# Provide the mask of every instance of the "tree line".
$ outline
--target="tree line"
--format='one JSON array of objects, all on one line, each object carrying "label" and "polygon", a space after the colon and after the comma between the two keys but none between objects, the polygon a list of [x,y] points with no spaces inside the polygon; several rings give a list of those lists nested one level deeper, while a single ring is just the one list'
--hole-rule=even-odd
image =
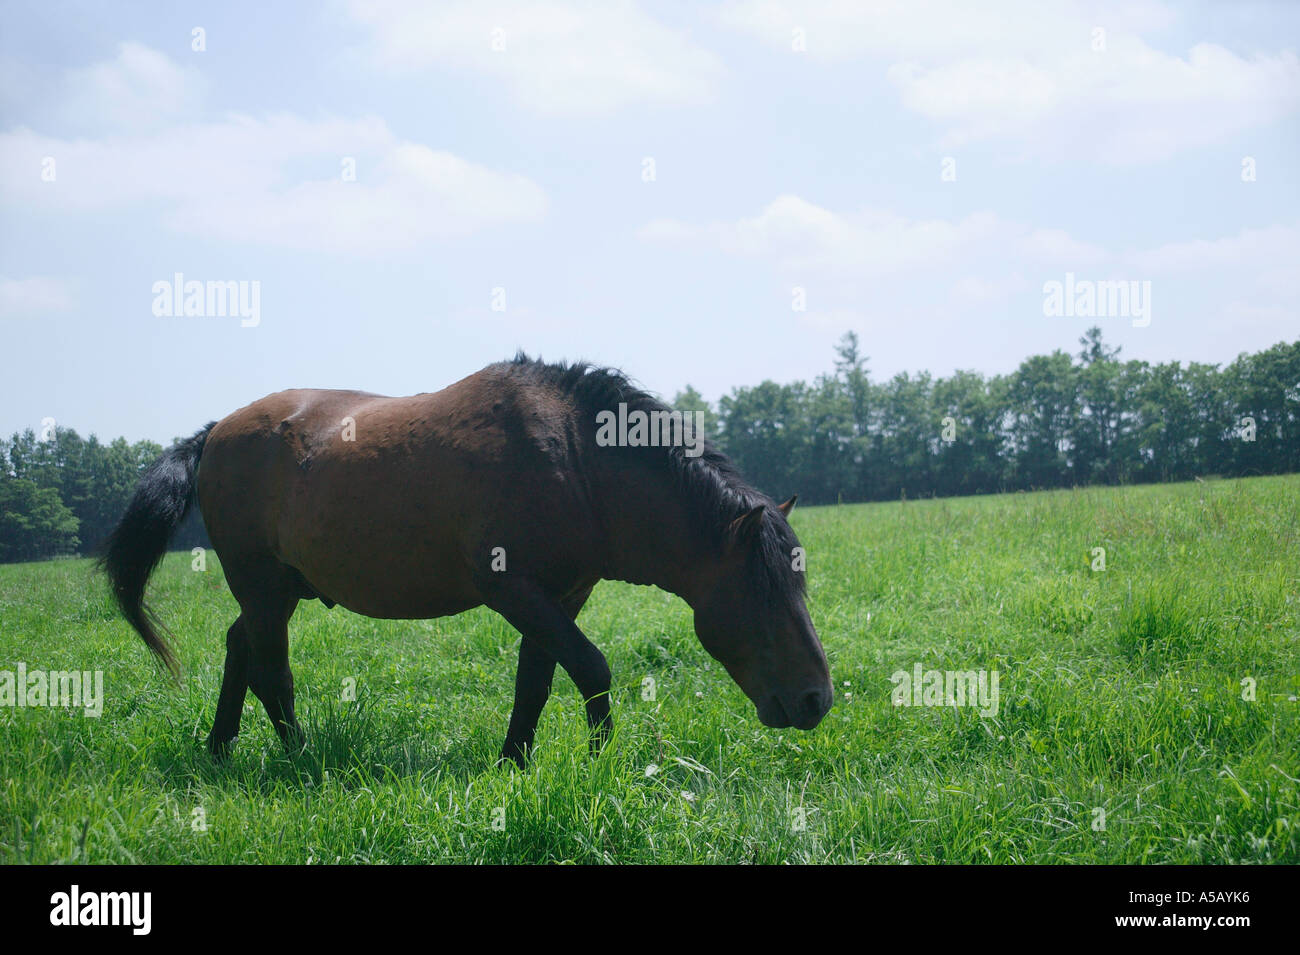
[{"label": "tree line", "polygon": [[[1001,492],[1087,485],[1187,480],[1211,475],[1240,476],[1300,471],[1300,341],[1241,356],[1227,365],[1123,360],[1094,327],[1080,339],[1080,352],[1030,356],[1011,374],[991,376],[961,370],[946,378],[902,372],[886,381],[873,382],[856,333],[847,333],[837,346],[834,369],[812,381],[737,387],[712,407],[690,386],[672,402],[681,411],[702,411],[707,431],[754,485],[780,498],[797,491],[802,502],[817,504]],[[52,427],[40,438],[30,429],[0,442],[0,561],[22,561],[97,551],[125,508],[140,474],[164,449],[152,441],[102,443],[68,428]],[[178,533],[173,547],[208,546],[197,508]]]},{"label": "tree line", "polygon": [[903,372],[885,381],[873,382],[856,333],[847,333],[837,347],[834,370],[812,381],[738,387],[712,407],[691,387],[677,395],[674,405],[684,411],[702,411],[716,440],[753,484],[779,498],[798,491],[801,501],[818,504],[1045,489],[1083,485],[1177,481],[1213,475],[1242,476],[1300,471],[1300,341],[1241,356],[1224,367],[1212,364],[1123,360],[1095,326],[1085,333],[1074,356],[1059,350],[1025,359],[1013,373],[988,377],[973,371],[959,371],[945,378]]},{"label": "tree line", "polygon": [[[157,459],[164,449],[155,442],[145,440],[130,444],[122,437],[104,445],[95,435],[83,439],[74,429],[51,425],[39,438],[31,428],[0,441],[0,562],[25,561],[96,552],[124,511],[142,471]],[[202,525],[195,512],[179,531],[173,546],[207,545]]]}]

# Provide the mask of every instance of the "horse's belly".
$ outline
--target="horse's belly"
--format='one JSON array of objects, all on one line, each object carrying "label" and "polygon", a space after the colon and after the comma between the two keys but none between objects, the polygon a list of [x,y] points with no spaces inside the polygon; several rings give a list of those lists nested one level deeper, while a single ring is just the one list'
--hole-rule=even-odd
[{"label": "horse's belly", "polygon": [[295,567],[317,594],[362,615],[393,619],[421,619],[456,614],[482,603],[449,529],[435,526],[399,525],[380,519],[379,515],[358,515],[330,526],[321,524],[294,529],[281,536],[282,561]]},{"label": "horse's belly", "polygon": [[360,568],[352,569],[323,565],[310,559],[299,559],[293,563],[315,594],[361,615],[391,619],[423,619],[457,614],[480,604],[481,600],[471,585],[433,569],[407,568],[396,571],[390,567]]},{"label": "horse's belly", "polygon": [[427,619],[458,614],[479,605],[481,601],[474,598],[450,599],[444,596],[413,601],[403,599],[387,600],[382,594],[360,594],[335,601],[340,605],[353,612],[366,616],[385,619]]}]

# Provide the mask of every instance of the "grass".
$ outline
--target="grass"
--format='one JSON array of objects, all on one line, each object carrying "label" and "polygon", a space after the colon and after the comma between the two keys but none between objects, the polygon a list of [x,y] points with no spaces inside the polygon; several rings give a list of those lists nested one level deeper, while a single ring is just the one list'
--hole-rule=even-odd
[{"label": "grass", "polygon": [[[0,669],[103,669],[106,701],[101,719],[62,709],[0,707],[0,862],[179,863],[679,862],[1296,863],[1300,861],[1300,476],[796,510],[793,522],[807,550],[811,610],[829,656],[839,699],[822,725],[810,734],[761,728],[748,701],[696,642],[686,605],[656,590],[602,582],[578,622],[606,653],[615,674],[616,738],[600,758],[587,757],[582,709],[574,686],[561,673],[539,728],[535,763],[524,773],[493,766],[510,710],[517,634],[487,610],[426,622],[378,621],[304,602],[293,622],[291,652],[308,750],[287,758],[251,694],[237,751],[228,766],[213,766],[201,744],[212,718],[233,604],[212,554],[201,574],[184,554],[169,555],[153,582],[153,603],[176,633],[186,672],[179,689],[167,683],[83,559],[0,567]],[[931,670],[998,670],[1001,696],[996,717],[961,707],[892,707],[890,674],[918,663]],[[1105,548],[1105,571],[1093,570],[1095,547]]]}]

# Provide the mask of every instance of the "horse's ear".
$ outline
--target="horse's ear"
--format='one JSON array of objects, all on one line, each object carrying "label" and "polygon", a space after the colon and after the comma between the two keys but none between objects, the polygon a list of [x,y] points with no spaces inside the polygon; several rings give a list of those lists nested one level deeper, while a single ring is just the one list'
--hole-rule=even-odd
[{"label": "horse's ear", "polygon": [[765,505],[760,504],[733,520],[727,529],[727,540],[730,547],[735,547],[749,544],[756,538],[758,530],[761,526]]},{"label": "horse's ear", "polygon": [[797,494],[790,497],[787,501],[779,505],[779,509],[787,519],[793,509],[797,500]]}]

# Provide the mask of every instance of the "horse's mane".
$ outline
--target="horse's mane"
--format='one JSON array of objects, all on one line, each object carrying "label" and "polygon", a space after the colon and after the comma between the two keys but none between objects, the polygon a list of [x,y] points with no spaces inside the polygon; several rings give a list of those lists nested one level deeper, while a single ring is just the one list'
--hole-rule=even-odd
[{"label": "horse's mane", "polygon": [[[799,543],[773,500],[747,483],[728,457],[705,435],[702,453],[692,458],[681,445],[631,450],[660,454],[670,476],[690,508],[694,528],[719,552],[724,545],[727,528],[735,519],[761,504],[766,508],[749,564],[751,577],[765,597],[773,601],[803,596],[805,576],[792,568],[792,551]],[[585,363],[549,363],[529,357],[520,350],[513,359],[497,366],[511,377],[544,386],[570,397],[577,411],[594,424],[598,412],[615,409],[624,402],[629,410],[649,412],[673,410],[652,394],[635,386],[621,370]]]}]

